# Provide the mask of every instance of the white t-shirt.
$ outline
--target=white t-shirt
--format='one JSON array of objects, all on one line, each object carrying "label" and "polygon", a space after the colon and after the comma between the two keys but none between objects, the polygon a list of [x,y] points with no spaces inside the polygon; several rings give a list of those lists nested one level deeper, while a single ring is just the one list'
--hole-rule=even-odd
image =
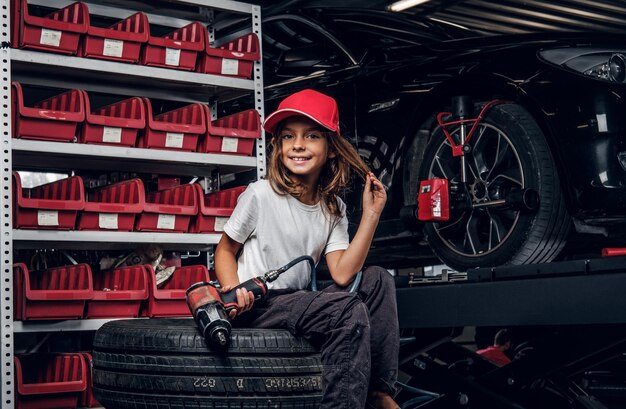
[{"label": "white t-shirt", "polygon": [[[349,245],[348,226],[345,203],[338,197],[338,203],[342,218],[331,216],[322,204],[306,205],[290,195],[280,195],[273,191],[268,180],[260,180],[251,184],[240,196],[232,215],[224,227],[224,232],[232,239],[243,244],[243,249],[238,259],[238,274],[240,282],[244,281],[285,265],[299,256],[308,255],[312,257],[317,265],[322,255],[339,250],[345,250]],[[285,272],[275,281],[267,285],[270,289],[305,289],[310,281],[310,266],[306,261],[302,261]]]}]

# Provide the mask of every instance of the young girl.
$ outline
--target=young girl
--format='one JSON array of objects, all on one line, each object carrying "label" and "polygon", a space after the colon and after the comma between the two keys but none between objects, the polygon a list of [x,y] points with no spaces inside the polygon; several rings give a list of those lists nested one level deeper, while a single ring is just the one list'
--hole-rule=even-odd
[{"label": "young girl", "polygon": [[[399,408],[392,398],[397,374],[399,339],[394,282],[390,274],[382,268],[372,266],[364,270],[358,293],[349,293],[347,288],[362,268],[386,200],[386,193],[383,185],[368,169],[354,148],[340,135],[337,103],[330,97],[312,90],[303,90],[284,99],[277,110],[266,119],[264,127],[272,136],[267,179],[252,183],[240,197],[216,250],[215,265],[217,277],[225,292],[246,280],[282,266],[299,256],[310,255],[317,263],[324,254],[334,284],[322,291],[306,291],[311,275],[307,263],[298,263],[269,285],[268,295],[253,308],[254,296],[245,290],[237,290],[238,308],[230,313],[238,326],[262,328],[284,328],[297,335],[321,341],[321,357],[323,365],[323,395],[321,408],[352,409],[371,407],[386,409]],[[361,222],[353,240],[349,241],[345,204],[337,195],[349,184],[351,169],[364,179]]]}]

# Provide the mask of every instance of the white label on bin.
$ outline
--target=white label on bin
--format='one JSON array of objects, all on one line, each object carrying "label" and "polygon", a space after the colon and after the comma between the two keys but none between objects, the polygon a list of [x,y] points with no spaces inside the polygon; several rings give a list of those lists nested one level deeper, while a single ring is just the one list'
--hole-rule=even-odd
[{"label": "white label on bin", "polygon": [[175,66],[179,66],[180,62],[180,55],[181,51],[180,49],[176,49],[166,48],[166,52],[165,63],[166,65]]},{"label": "white label on bin", "polygon": [[174,230],[176,217],[175,215],[163,214],[158,214],[157,228],[160,229]]},{"label": "white label on bin", "polygon": [[228,220],[230,218],[226,217],[217,217],[215,218],[214,231],[219,232],[223,232],[224,230],[224,226]]},{"label": "white label on bin", "polygon": [[99,213],[99,228],[104,229],[118,229],[118,214],[116,213]]},{"label": "white label on bin", "polygon": [[103,55],[107,56],[116,57],[122,57],[124,45],[124,41],[119,40],[107,39],[105,37],[104,42],[103,51]]},{"label": "white label on bin", "polygon": [[235,59],[228,59],[224,58],[223,60],[222,58],[221,70],[221,74],[224,75],[237,75],[238,73],[239,67],[239,61]]},{"label": "white label on bin", "polygon": [[166,137],[165,146],[167,147],[182,148],[183,146],[184,134],[182,133],[174,133],[168,132],[166,133]]},{"label": "white label on bin", "polygon": [[62,33],[61,31],[42,28],[40,38],[40,44],[45,45],[53,46],[58,48],[60,45]]},{"label": "white label on bin", "polygon": [[38,210],[38,226],[59,226],[58,211],[48,210]]},{"label": "white label on bin", "polygon": [[102,141],[104,142],[113,143],[121,143],[121,139],[122,129],[117,127],[110,127],[104,126],[103,129]]},{"label": "white label on bin", "polygon": [[237,152],[238,148],[238,138],[223,137],[221,147],[221,151],[224,152]]}]

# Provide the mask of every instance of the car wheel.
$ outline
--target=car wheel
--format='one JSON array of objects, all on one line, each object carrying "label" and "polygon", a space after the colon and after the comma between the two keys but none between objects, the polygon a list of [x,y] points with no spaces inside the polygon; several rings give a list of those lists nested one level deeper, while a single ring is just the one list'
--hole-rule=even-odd
[{"label": "car wheel", "polygon": [[318,351],[306,341],[292,336],[288,331],[263,329],[233,329],[228,352],[211,349],[197,330],[195,322],[191,319],[158,319],[109,321],[97,331],[94,340],[93,363],[93,384],[95,398],[107,409],[207,408],[260,407],[305,408],[319,407],[321,399],[321,362]]},{"label": "car wheel", "polygon": [[[452,156],[452,150],[440,127],[435,128],[427,145],[419,174],[419,179],[444,178],[449,180],[451,195],[460,192],[465,195],[465,205],[452,210],[449,222],[427,222],[423,230],[434,253],[445,263],[459,272],[474,267],[488,267],[506,264],[524,264],[550,261],[556,257],[565,244],[571,221],[566,209],[556,166],[543,133],[531,115],[521,106],[514,104],[500,104],[491,108],[484,119],[478,126],[470,141],[471,151],[465,155],[466,165],[466,183],[461,183],[460,158]],[[509,198],[512,192],[520,192],[530,188],[540,196],[538,206],[531,211],[509,206],[489,206],[481,207],[481,203],[496,201]],[[460,132],[457,126],[451,134]]]}]

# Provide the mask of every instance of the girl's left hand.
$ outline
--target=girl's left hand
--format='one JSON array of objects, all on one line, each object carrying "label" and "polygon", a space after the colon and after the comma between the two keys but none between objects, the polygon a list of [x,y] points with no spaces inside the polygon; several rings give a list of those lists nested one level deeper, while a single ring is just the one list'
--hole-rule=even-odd
[{"label": "girl's left hand", "polygon": [[374,213],[379,216],[385,205],[387,198],[387,194],[384,185],[375,176],[371,171],[366,177],[362,200],[363,214],[369,211]]},{"label": "girl's left hand", "polygon": [[[231,320],[235,319],[239,315],[243,313],[252,309],[254,302],[254,294],[248,291],[244,288],[236,290],[237,302],[237,308],[233,309],[229,312],[229,316]],[[231,291],[232,287],[230,286],[224,286],[219,290],[222,292],[227,292]]]}]

